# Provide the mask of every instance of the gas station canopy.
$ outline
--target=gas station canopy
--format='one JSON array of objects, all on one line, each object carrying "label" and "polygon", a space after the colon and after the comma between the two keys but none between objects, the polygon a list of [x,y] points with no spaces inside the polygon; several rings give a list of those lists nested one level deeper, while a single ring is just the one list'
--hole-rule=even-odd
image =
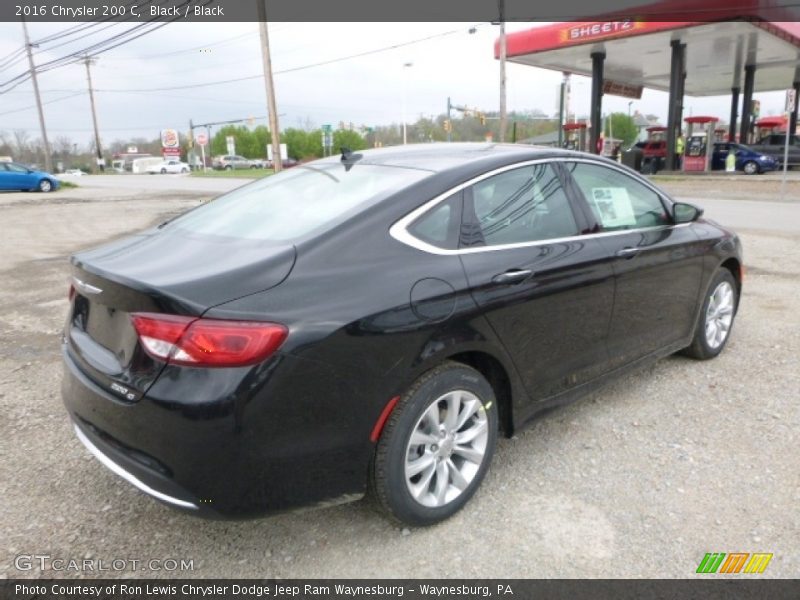
[{"label": "gas station canopy", "polygon": [[745,65],[756,65],[758,72],[754,82],[754,92],[784,90],[792,87],[800,60],[800,22],[733,21],[712,23],[696,22],[640,22],[626,21],[565,22],[507,34],[507,57],[511,62],[588,76],[592,76],[591,52],[605,52],[604,80],[618,83],[669,91],[670,79],[671,41],[678,40],[687,47],[684,94],[692,96],[728,95],[733,87],[739,87]]},{"label": "gas station canopy", "polygon": [[[676,166],[676,140],[681,134],[684,95],[701,96],[732,94],[728,139],[737,140],[737,118],[741,116],[738,140],[748,144],[753,132],[753,92],[793,89],[787,97],[787,108],[791,113],[789,128],[794,132],[797,124],[800,93],[800,27],[796,13],[785,6],[776,6],[776,0],[665,0],[659,3],[633,8],[629,11],[645,16],[639,18],[618,14],[598,16],[592,21],[561,22],[508,34],[505,38],[505,54],[508,61],[592,77],[590,113],[590,150],[600,152],[602,98],[605,93],[640,99],[644,87],[668,92],[667,147],[666,168],[670,170]],[[499,39],[495,46],[495,57],[501,56]]]}]

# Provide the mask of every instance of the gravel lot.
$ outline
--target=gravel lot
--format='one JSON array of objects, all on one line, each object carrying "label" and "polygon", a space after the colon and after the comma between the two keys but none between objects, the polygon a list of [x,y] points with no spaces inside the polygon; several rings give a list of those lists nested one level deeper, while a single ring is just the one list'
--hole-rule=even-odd
[{"label": "gravel lot", "polygon": [[[501,440],[489,476],[467,509],[448,522],[430,529],[403,530],[388,522],[365,502],[248,522],[208,522],[180,514],[148,498],[101,466],[76,440],[59,397],[60,365],[59,335],[67,307],[67,255],[72,251],[157,222],[208,197],[196,189],[173,193],[82,188],[50,195],[0,194],[0,411],[0,458],[4,492],[0,523],[0,577],[78,576],[75,571],[17,571],[13,557],[22,553],[69,559],[191,559],[194,569],[179,575],[197,577],[691,577],[705,552],[771,552],[775,555],[764,577],[800,577],[800,410],[800,249],[798,232],[741,229],[748,271],[741,309],[728,348],[717,360],[702,363],[675,356],[619,381],[583,401],[551,413],[511,440]],[[740,193],[736,182],[699,181],[675,184],[677,194],[702,197]],[[175,571],[126,570],[102,575],[171,576]],[[794,182],[791,193],[800,197],[800,183]]]}]

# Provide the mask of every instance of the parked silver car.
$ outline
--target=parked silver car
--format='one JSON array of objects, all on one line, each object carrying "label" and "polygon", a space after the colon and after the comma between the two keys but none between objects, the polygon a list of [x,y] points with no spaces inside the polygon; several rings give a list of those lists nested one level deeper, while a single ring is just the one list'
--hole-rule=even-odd
[{"label": "parked silver car", "polygon": [[222,170],[243,169],[251,169],[264,168],[264,161],[258,160],[253,160],[237,155],[225,155],[215,158],[212,164],[214,169]]}]

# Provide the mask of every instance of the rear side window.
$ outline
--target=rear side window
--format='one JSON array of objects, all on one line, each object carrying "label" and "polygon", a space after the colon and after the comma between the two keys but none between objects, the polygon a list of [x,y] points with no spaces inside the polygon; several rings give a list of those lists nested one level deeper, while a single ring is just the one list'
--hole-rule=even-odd
[{"label": "rear side window", "polygon": [[473,185],[471,191],[473,218],[478,223],[483,242],[487,246],[523,243],[578,235],[578,227],[567,198],[557,175],[552,166],[546,163],[542,163],[510,170],[488,178]]},{"label": "rear side window", "polygon": [[166,228],[214,236],[273,241],[289,241],[328,229],[394,193],[432,174],[428,171],[379,165],[343,165],[338,162],[301,166],[262,179],[227,194],[172,221]]},{"label": "rear side window", "polygon": [[461,204],[462,192],[457,192],[445,201],[441,202],[417,219],[408,227],[408,231],[415,237],[434,246],[445,249],[456,249],[458,245],[458,239],[461,222]]},{"label": "rear side window", "polygon": [[600,165],[584,163],[566,163],[566,167],[571,173],[598,222],[604,230],[611,231],[663,226],[672,223],[658,194],[644,184],[617,170]]}]

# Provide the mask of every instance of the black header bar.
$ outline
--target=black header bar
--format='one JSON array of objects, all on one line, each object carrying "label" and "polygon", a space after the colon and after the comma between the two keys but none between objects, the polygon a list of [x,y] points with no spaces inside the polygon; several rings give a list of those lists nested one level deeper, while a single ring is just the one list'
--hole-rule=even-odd
[{"label": "black header bar", "polygon": [[543,2],[531,0],[193,0],[1,0],[0,5],[0,21],[11,22],[24,18],[30,22],[100,22],[105,21],[154,22],[177,21],[202,22],[254,22],[258,20],[257,2],[266,2],[267,17],[270,22],[431,22],[454,21],[464,22],[597,20],[631,18],[646,21],[715,21],[745,18],[772,21],[800,21],[800,10],[797,0],[657,0],[649,2],[640,0],[560,0],[556,2]]}]

